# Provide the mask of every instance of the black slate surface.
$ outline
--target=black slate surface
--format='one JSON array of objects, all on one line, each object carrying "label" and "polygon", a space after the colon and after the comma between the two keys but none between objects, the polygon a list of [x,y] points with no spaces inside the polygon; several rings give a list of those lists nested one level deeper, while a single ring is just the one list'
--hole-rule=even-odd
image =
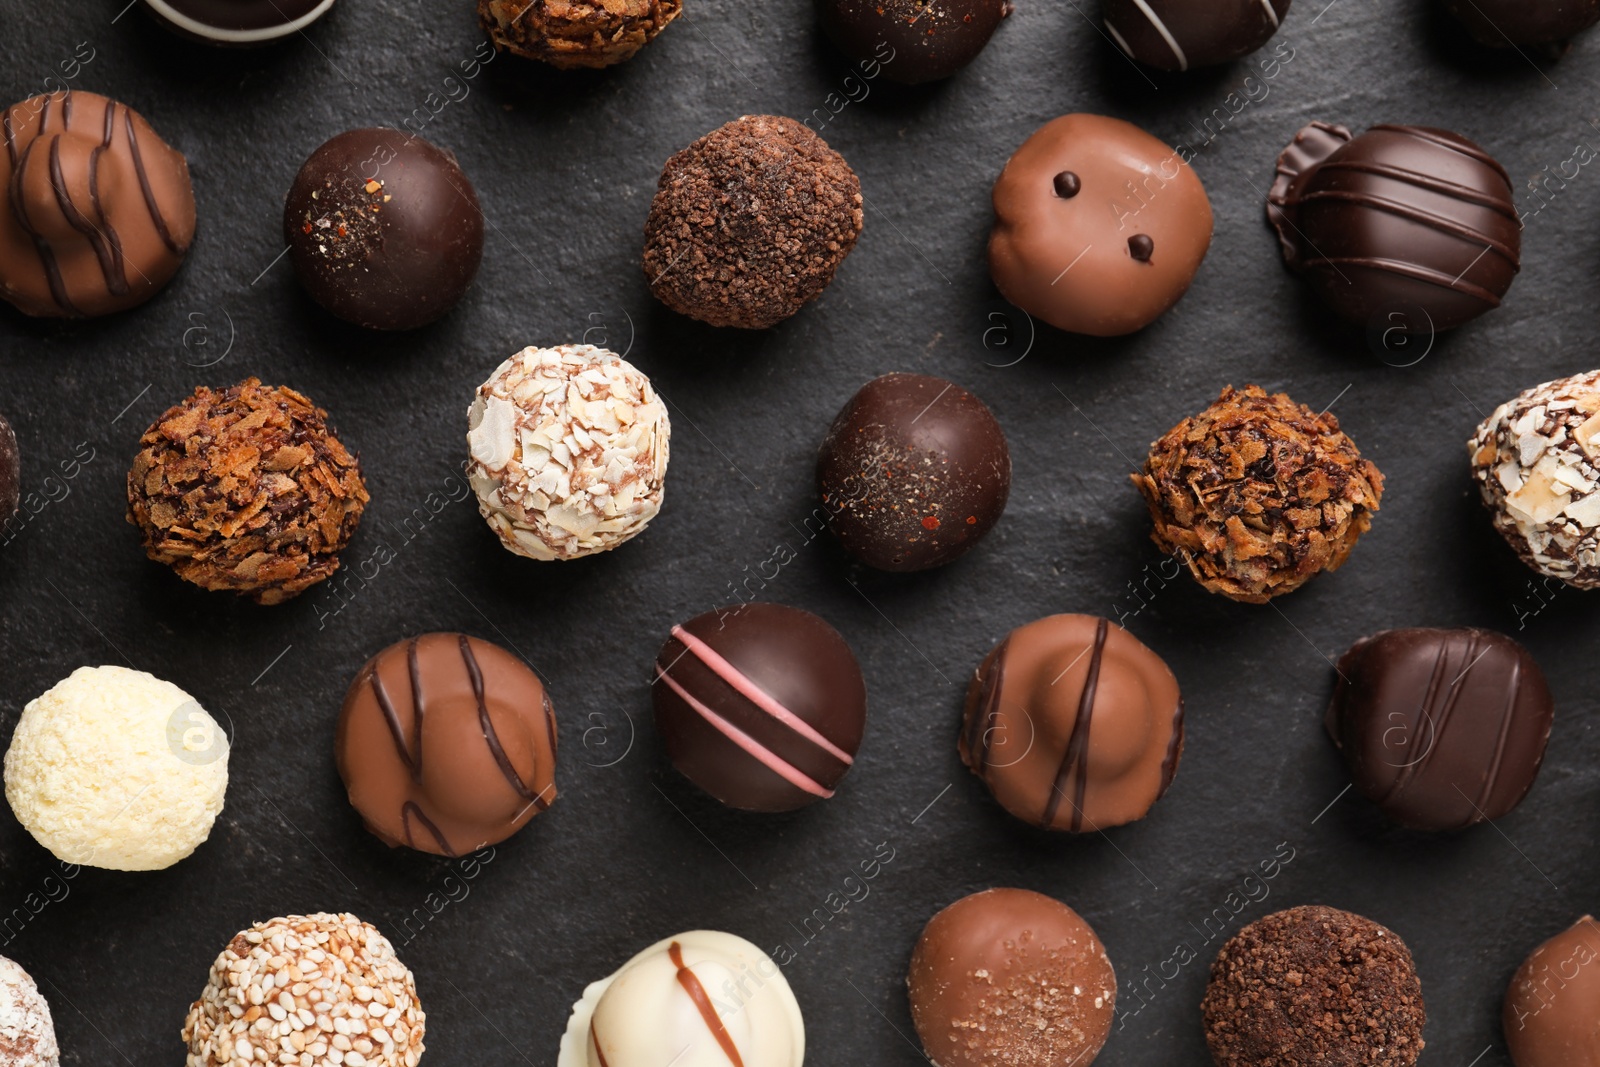
[{"label": "black slate surface", "polygon": [[[857,80],[820,38],[808,3],[701,0],[636,60],[607,73],[560,76],[505,56],[460,79],[482,41],[469,2],[347,0],[304,37],[262,52],[214,51],[173,38],[122,1],[36,5],[6,0],[0,14],[0,84],[10,101],[65,83],[125,100],[190,157],[200,231],[184,271],[148,306],[110,319],[60,324],[0,313],[0,408],[16,425],[38,511],[0,551],[0,728],[8,733],[24,703],[82,664],[126,663],[181,684],[236,731],[228,805],[207,845],[171,871],[138,876],[86,870],[70,882],[6,812],[0,826],[0,952],[24,963],[53,1002],[67,1064],[177,1063],[181,1022],[215,955],[238,928],[281,913],[349,909],[386,929],[415,973],[429,1019],[427,1064],[549,1063],[580,989],[659,936],[704,924],[795,953],[785,971],[805,1010],[812,1064],[916,1062],[902,973],[921,924],[957,896],[990,885],[1030,886],[1071,902],[1103,935],[1121,979],[1122,1015],[1100,1064],[1205,1064],[1197,1009],[1222,910],[1227,932],[1277,907],[1319,901],[1360,911],[1401,932],[1417,957],[1430,1015],[1427,1064],[1506,1064],[1497,1018],[1503,986],[1528,949],[1597,904],[1597,620],[1582,593],[1541,591],[1491,531],[1469,487],[1463,442],[1481,416],[1525,386],[1594,366],[1600,179],[1586,166],[1538,200],[1525,189],[1600,139],[1594,122],[1600,35],[1555,64],[1477,49],[1429,2],[1299,0],[1268,53],[1223,69],[1170,78],[1136,71],[1097,32],[1087,0],[1024,0],[978,63],[949,83],[911,92]],[[1443,125],[1481,142],[1508,167],[1526,210],[1525,266],[1504,307],[1431,347],[1378,358],[1361,333],[1338,330],[1283,268],[1261,210],[1277,150],[1309,119]],[[225,385],[252,374],[308,392],[361,454],[374,500],[347,564],[394,552],[392,563],[274,610],[196,591],[145,559],[124,517],[123,478],[143,426],[199,383]],[[349,677],[369,654],[407,633],[456,627],[515,648],[551,686],[564,739],[558,804],[472,872],[382,847],[349,811],[331,761],[333,722]],[[1214,246],[1179,308],[1138,336],[1105,342],[1028,329],[997,297],[983,262],[991,183],[1012,150],[1043,121],[1077,109],[1115,114],[1191,145],[1217,214]],[[1081,840],[1045,835],[1011,821],[957,762],[954,740],[964,679],[1007,629],[1056,610],[1117,615],[1174,666],[1189,704],[1188,748],[1173,789],[1145,822]],[[1227,603],[1181,578],[1162,587],[1142,503],[1126,477],[1150,440],[1230,384],[1254,381],[1334,412],[1389,478],[1382,512],[1347,567],[1266,608]],[[1412,624],[1492,626],[1523,638],[1548,670],[1559,707],[1547,765],[1530,799],[1496,826],[1438,838],[1395,830],[1354,794],[1319,724],[1337,654],[1365,632]],[[817,610],[850,637],[867,672],[873,710],[860,760],[836,799],[792,816],[759,819],[719,809],[664,764],[649,721],[648,664],[670,624],[733,599],[735,589]],[[501,551],[457,481],[469,392],[511,350],[580,339],[627,351],[669,399],[676,432],[664,514],[627,548],[587,562],[538,566]],[[655,305],[637,268],[641,229],[661,162],[713,126],[751,111],[806,117],[858,170],[868,202],[865,236],[823,299],[780,328],[755,335],[700,327]],[[490,221],[482,275],[460,309],[435,326],[402,337],[365,334],[319,313],[278,258],[281,199],[303,157],[336,131],[408,119],[460,157]],[[1011,435],[1016,479],[1008,514],[980,550],[944,571],[903,578],[866,573],[805,533],[814,449],[839,405],[868,377],[895,369],[943,374],[982,395]],[[828,910],[862,863],[893,854],[842,913]],[[1248,873],[1288,855],[1261,901],[1240,902]],[[1180,942],[1200,957],[1171,975]]]}]

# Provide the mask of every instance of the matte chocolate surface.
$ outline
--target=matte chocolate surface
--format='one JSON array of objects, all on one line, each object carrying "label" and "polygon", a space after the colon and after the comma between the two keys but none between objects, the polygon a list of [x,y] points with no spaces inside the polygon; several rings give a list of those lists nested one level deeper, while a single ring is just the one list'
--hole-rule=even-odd
[{"label": "matte chocolate surface", "polygon": [[1176,71],[1228,62],[1260,49],[1278,30],[1289,9],[1291,0],[1107,0],[1104,19],[1106,29],[1118,46],[1133,59],[1162,70]]},{"label": "matte chocolate surface", "polygon": [[1554,46],[1549,49],[1557,54],[1564,52],[1568,41],[1600,20],[1600,0],[1443,0],[1445,7],[1459,20],[1476,40],[1492,47],[1512,49],[1518,46]]},{"label": "matte chocolate surface", "polygon": [[849,58],[869,65],[891,81],[914,84],[947,78],[968,65],[984,48],[1012,9],[1011,0],[816,0],[822,26],[835,45]]},{"label": "matte chocolate surface", "polygon": [[1549,939],[1534,950],[1517,970],[1506,992],[1501,1023],[1514,1067],[1600,1067],[1600,923],[1587,914],[1569,928]]}]

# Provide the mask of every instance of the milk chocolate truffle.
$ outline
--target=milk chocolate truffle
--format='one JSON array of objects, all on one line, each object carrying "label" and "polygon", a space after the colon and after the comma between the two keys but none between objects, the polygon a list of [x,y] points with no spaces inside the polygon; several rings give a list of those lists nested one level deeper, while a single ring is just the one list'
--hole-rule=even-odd
[{"label": "milk chocolate truffle", "polygon": [[1299,587],[1316,574],[1341,567],[1378,509],[1384,481],[1377,467],[1363,457],[1330,412],[1317,413],[1283,394],[1269,394],[1251,384],[1241,392],[1228,385],[1211,407],[1181,422],[1153,444],[1141,472],[1131,477],[1145,498],[1153,520],[1152,540],[1164,551],[1183,559],[1193,577],[1209,590],[1240,602],[1262,603]]},{"label": "milk chocolate truffle", "polygon": [[1571,927],[1547,941],[1532,952],[1513,977],[1505,997],[1502,1023],[1514,1067],[1600,1067],[1600,922],[1586,915]]},{"label": "milk chocolate truffle", "polygon": [[208,983],[190,1010],[181,1034],[188,1047],[185,1067],[201,1067],[274,1061],[311,1067],[416,1067],[424,1051],[425,1018],[411,971],[399,960],[390,941],[371,925],[350,914],[316,913],[275,918],[236,934],[211,966]]},{"label": "milk chocolate truffle", "polygon": [[352,803],[370,831],[392,847],[401,845],[442,856],[461,856],[507,839],[555,801],[556,722],[549,698],[536,674],[513,654],[487,641],[455,633],[431,633],[392,644],[363,665],[346,694],[336,736],[334,757]]},{"label": "milk chocolate truffle", "polygon": [[864,734],[867,692],[859,665],[844,638],[819,616],[779,604],[753,602],[710,611],[675,627],[656,658],[653,697],[657,730],[673,765],[696,785],[729,806],[750,811],[775,812],[794,810],[831,796],[852,764]]},{"label": "milk chocolate truffle", "polygon": [[50,1008],[30,975],[19,964],[0,956],[0,1059],[9,1067],[59,1067],[60,1060],[58,1044]]},{"label": "milk chocolate truffle", "polygon": [[903,84],[917,84],[950,77],[971,63],[987,44],[1001,23],[1014,10],[1010,0],[817,0],[817,8],[824,30],[843,54],[858,62],[879,64],[882,77]]},{"label": "milk chocolate truffle", "polygon": [[1498,306],[1520,268],[1521,227],[1507,171],[1478,145],[1446,130],[1402,125],[1379,125],[1356,137],[1345,127],[1318,122],[1301,129],[1279,158],[1276,178],[1268,194],[1267,217],[1278,233],[1284,259],[1337,314],[1358,325],[1380,320],[1408,332],[1426,334],[1454,328]]},{"label": "milk chocolate truffle", "polygon": [[672,157],[664,167],[646,224],[643,268],[654,296],[672,310],[713,325],[763,330],[781,322],[821,295],[856,242],[865,222],[859,180],[844,159],[810,129],[787,117],[745,116],[715,130]]},{"label": "milk chocolate truffle", "polygon": [[1090,833],[1143,818],[1173,781],[1183,747],[1183,704],[1177,683],[1166,663],[1123,628],[1100,617],[1060,613],[1014,629],[981,663],[968,687],[958,747],[963,763],[988,786],[998,802],[1016,817],[1044,829]]},{"label": "milk chocolate truffle", "polygon": [[756,946],[735,934],[697,929],[669,937],[639,952],[614,974],[590,984],[574,1007],[559,1047],[557,1067],[719,1067],[801,1067],[805,1050],[805,1032],[800,1008],[779,966]]},{"label": "milk chocolate truffle", "polygon": [[1537,777],[1553,721],[1553,703],[1543,674],[1527,649],[1509,637],[1488,630],[1419,628],[1385,631],[1358,641],[1339,660],[1337,681],[1325,722],[1329,735],[1345,757],[1357,789],[1400,825],[1426,830],[1454,830],[1501,817],[1520,804]]},{"label": "milk chocolate truffle", "polygon": [[1105,29],[1121,50],[1131,58],[1161,70],[1178,71],[1230,62],[1259,49],[1276,33],[1291,4],[1288,0],[1107,0],[1104,19]]},{"label": "milk chocolate truffle", "polygon": [[195,236],[196,210],[185,158],[160,138],[142,116],[122,104],[93,93],[69,90],[31,98],[7,109],[2,119],[7,154],[0,163],[0,179],[10,192],[0,210],[0,295],[27,315],[45,317],[99,316],[131,308],[152,298],[176,274]]},{"label": "milk chocolate truffle", "polygon": [[968,896],[943,909],[927,924],[913,952],[907,980],[912,1019],[927,1056],[936,1067],[1088,1067],[1109,1037],[1118,984],[1106,951],[1090,925],[1070,907],[1041,893],[998,887]]},{"label": "milk chocolate truffle", "polygon": [[681,13],[683,0],[478,0],[479,23],[498,49],[550,64],[559,69],[602,68],[630,59]]},{"label": "milk chocolate truffle", "polygon": [[1539,573],[1583,590],[1600,587],[1600,370],[1547,382],[1529,389],[1496,408],[1468,442],[1472,473],[1496,529],[1524,562]]},{"label": "milk chocolate truffle", "polygon": [[1421,1055],[1426,1014],[1411,954],[1397,934],[1362,916],[1325,906],[1302,906],[1271,914],[1244,927],[1225,944],[1213,963],[1202,1006],[1206,1042],[1217,1067],[1327,1067],[1331,1065],[1409,1067]]},{"label": "milk chocolate truffle", "polygon": [[328,424],[326,413],[299,392],[249,379],[224,391],[202,387],[156,420],[144,433],[127,480],[128,521],[140,528],[148,558],[171,566],[180,578],[207,589],[233,591],[266,605],[282,603],[331,576],[339,567],[338,555],[353,537],[369,499],[356,456],[348,451]]},{"label": "milk chocolate truffle", "polygon": [[996,220],[988,247],[992,278],[1004,297],[1029,314],[1064,330],[1101,337],[1137,332],[1175,305],[1187,290],[1209,246],[1212,232],[1212,208],[1199,179],[1176,150],[1127,122],[1103,116],[1074,113],[1051,121],[1027,140],[1006,165],[992,192]]},{"label": "milk chocolate truffle", "polygon": [[4,417],[0,415],[0,524],[14,516],[20,506],[20,492],[21,474],[19,450],[13,429]]},{"label": "milk chocolate truffle", "polygon": [[1001,518],[1010,491],[1011,461],[1004,433],[989,409],[973,394],[942,378],[893,372],[866,383],[841,410],[820,447],[817,470],[818,486],[830,527],[845,551],[867,565],[890,571],[918,571],[950,563],[974,547]]},{"label": "milk chocolate truffle", "polygon": [[303,163],[285,200],[284,235],[292,264],[311,299],[339,318],[373,330],[407,330],[434,322],[458,303],[476,277],[483,248],[484,220],[475,191],[452,154],[414,135],[391,129],[371,128],[346,131],[325,142]]},{"label": "milk chocolate truffle", "polygon": [[229,46],[253,46],[269,44],[302,31],[325,15],[333,6],[335,0],[143,0],[144,9],[159,22],[185,37],[211,44]]},{"label": "milk chocolate truffle", "polygon": [[1505,48],[1545,46],[1557,54],[1565,51],[1571,39],[1600,21],[1600,0],[1444,0],[1445,8],[1462,23],[1475,40],[1486,45]]}]

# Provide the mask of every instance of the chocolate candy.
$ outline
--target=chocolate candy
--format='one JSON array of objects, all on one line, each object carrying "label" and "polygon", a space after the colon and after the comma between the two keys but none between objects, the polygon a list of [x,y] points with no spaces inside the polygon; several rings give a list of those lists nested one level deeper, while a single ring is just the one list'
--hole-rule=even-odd
[{"label": "chocolate candy", "polygon": [[391,846],[403,845],[436,855],[459,856],[506,839],[554,802],[557,729],[549,698],[535,673],[511,653],[489,642],[457,633],[431,633],[390,645],[361,668],[345,697],[336,738],[335,760],[351,801],[373,834]]},{"label": "chocolate candy", "polygon": [[949,77],[968,65],[985,47],[1001,23],[1012,11],[1011,0],[817,0],[817,9],[825,32],[844,55],[859,62],[879,64],[883,78],[905,84],[922,83]]},{"label": "chocolate candy", "polygon": [[143,0],[144,9],[159,22],[183,36],[216,45],[249,46],[269,44],[301,31],[325,15],[333,6],[335,0]]},{"label": "chocolate candy", "polygon": [[1207,1044],[1217,1067],[1327,1067],[1332,1064],[1408,1067],[1420,1057],[1426,1014],[1411,954],[1396,933],[1362,916],[1330,907],[1302,906],[1271,914],[1244,927],[1224,945],[1212,965],[1202,1009]]},{"label": "chocolate candy", "polygon": [[1279,157],[1276,177],[1268,196],[1267,217],[1278,233],[1285,261],[1338,314],[1351,321],[1424,334],[1454,328],[1499,305],[1520,267],[1520,224],[1509,178],[1503,167],[1476,144],[1447,130],[1399,125],[1378,125],[1358,137],[1342,126],[1316,122],[1302,129]]},{"label": "chocolate candy", "polygon": [[865,683],[855,657],[841,635],[818,616],[796,608],[767,603],[749,603],[705,613],[675,627],[657,656],[653,698],[657,728],[672,764],[695,784],[730,807],[765,812],[790,811],[831,796],[852,764],[864,731],[866,711]]},{"label": "chocolate candy", "polygon": [[941,378],[892,372],[865,384],[838,414],[822,444],[817,465],[818,486],[830,527],[846,552],[870,566],[892,571],[918,571],[950,563],[974,547],[1001,517],[1010,491],[1011,461],[1004,433],[988,408],[975,395]]},{"label": "chocolate candy", "polygon": [[483,248],[484,221],[474,189],[451,154],[412,134],[389,129],[371,128],[346,131],[321,145],[302,166],[286,198],[283,230],[297,274],[310,297],[334,315],[367,328],[385,330],[413,329],[434,321],[456,305],[476,277]]},{"label": "chocolate candy", "polygon": [[20,492],[21,472],[18,445],[13,429],[4,417],[0,415],[0,524],[10,519],[17,511],[20,503]]},{"label": "chocolate candy", "polygon": [[1114,1014],[1117,989],[1115,973],[1102,944],[1089,924],[1067,905],[1036,892],[1001,887],[970,895],[943,909],[927,924],[912,954],[907,981],[912,1019],[929,1060],[938,1067],[1088,1067],[1106,1042]]},{"label": "chocolate candy", "polygon": [[1501,1023],[1514,1067],[1600,1067],[1600,923],[1587,914],[1571,927],[1551,938],[1533,951],[1517,971],[1506,992]]},{"label": "chocolate candy", "polygon": [[1553,704],[1543,673],[1524,646],[1506,636],[1487,630],[1418,628],[1386,631],[1356,642],[1339,660],[1339,677],[1325,721],[1329,735],[1345,757],[1357,789],[1399,824],[1423,830],[1455,830],[1508,814],[1524,798],[1538,774],[1552,724]]},{"label": "chocolate candy", "polygon": [[1135,60],[1162,70],[1177,71],[1229,62],[1260,48],[1276,33],[1289,8],[1291,0],[1107,0],[1104,22],[1107,31],[1122,51]]},{"label": "chocolate candy", "polygon": [[1183,748],[1183,704],[1177,683],[1164,661],[1125,630],[1108,620],[1088,615],[1062,614],[1046,617],[1012,631],[982,662],[968,687],[958,748],[963,763],[988,786],[998,802],[1017,818],[1046,829],[1080,832],[1096,831],[1141,819],[1171,785]]},{"label": "chocolate candy", "polygon": [[1564,52],[1571,38],[1600,21],[1600,0],[1444,0],[1444,5],[1465,27],[1475,40],[1493,47],[1512,48],[1520,46],[1553,46],[1550,51]]},{"label": "chocolate candy", "polygon": [[7,109],[2,120],[7,153],[0,163],[0,181],[10,192],[0,210],[0,295],[27,315],[45,317],[98,316],[130,308],[149,300],[178,270],[195,236],[195,205],[185,158],[161,139],[141,116],[124,105],[93,93],[70,90],[32,98]]},{"label": "chocolate candy", "polygon": [[1177,151],[1126,121],[1096,115],[1074,114],[1053,120],[1030,137],[1009,161],[992,191],[996,220],[988,248],[992,278],[1006,299],[1031,315],[1064,330],[1098,336],[1122,335],[1141,329],[1176,304],[1188,288],[1210,245],[1213,212],[1199,179]]},{"label": "chocolate candy", "polygon": [[631,58],[682,12],[682,0],[477,0],[479,24],[498,48],[528,58],[543,61],[558,69],[603,68]]}]

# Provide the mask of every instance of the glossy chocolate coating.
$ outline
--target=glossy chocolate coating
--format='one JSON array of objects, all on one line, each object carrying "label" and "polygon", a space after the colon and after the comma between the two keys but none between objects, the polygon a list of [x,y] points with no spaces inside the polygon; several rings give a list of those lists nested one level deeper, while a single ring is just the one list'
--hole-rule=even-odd
[{"label": "glossy chocolate coating", "polygon": [[371,128],[346,131],[321,145],[300,169],[285,203],[284,232],[294,266],[310,297],[336,316],[371,329],[400,330],[420,327],[444,315],[460,300],[476,276],[483,248],[484,222],[475,191],[451,154],[415,136],[391,129]]},{"label": "glossy chocolate coating", "polygon": [[1401,825],[1426,830],[1459,829],[1508,814],[1523,799],[1537,777],[1553,721],[1553,705],[1545,677],[1527,649],[1507,636],[1487,630],[1417,628],[1385,631],[1357,642],[1339,660],[1339,676],[1326,718],[1327,731],[1345,757],[1357,789]]},{"label": "glossy chocolate coating", "polygon": [[1114,41],[1130,57],[1160,70],[1177,71],[1229,62],[1260,49],[1277,31],[1290,6],[1290,0],[1108,0],[1105,9],[1104,25]]},{"label": "glossy chocolate coating", "polygon": [[817,0],[817,9],[825,31],[841,52],[857,62],[881,64],[882,77],[907,85],[943,79],[956,73],[975,59],[1013,8],[1009,0]]},{"label": "glossy chocolate coating", "polygon": [[1106,1041],[1115,1011],[1117,980],[1104,948],[1091,926],[1067,905],[1040,893],[1001,887],[977,893],[953,903],[929,920],[913,952],[907,979],[912,1020],[930,1061],[938,1067],[1088,1067]]},{"label": "glossy chocolate coating", "polygon": [[844,550],[865,564],[888,571],[917,571],[947,564],[969,551],[1000,520],[1010,491],[1011,461],[1004,433],[988,408],[975,395],[941,378],[893,372],[866,383],[839,412],[820,448],[817,470],[818,486],[829,524]]},{"label": "glossy chocolate coating", "polygon": [[769,603],[749,603],[705,613],[675,627],[656,658],[653,698],[657,730],[673,765],[695,784],[730,807],[763,812],[789,811],[831,796],[852,763],[864,733],[867,690],[858,664],[845,639],[821,618],[800,609]]},{"label": "glossy chocolate coating", "polygon": [[1354,323],[1368,325],[1377,317],[1399,329],[1425,334],[1456,327],[1499,305],[1520,267],[1520,225],[1509,178],[1503,167],[1477,145],[1447,130],[1382,124],[1355,138],[1347,128],[1318,122],[1301,129],[1280,157],[1267,205],[1267,217],[1278,233],[1286,265],[1301,275],[1335,312]]},{"label": "glossy chocolate coating", "polygon": [[[991,277],[1005,298],[1032,316],[1064,330],[1098,336],[1122,335],[1141,329],[1175,305],[1188,288],[1208,249],[1212,232],[1212,207],[1198,178],[1176,150],[1127,122],[1098,115],[1072,114],[1051,121],[1029,138],[1009,161],[992,190],[996,222],[988,245]],[[1059,176],[1071,173],[1078,191],[1066,197]]]},{"label": "glossy chocolate coating", "polygon": [[1444,0],[1444,5],[1480,43],[1495,47],[1565,45],[1571,38],[1600,21],[1600,0]]},{"label": "glossy chocolate coating", "polygon": [[1533,951],[1517,971],[1506,991],[1502,1017],[1503,1032],[1515,1067],[1600,1067],[1600,923],[1587,914],[1571,927],[1551,938]]},{"label": "glossy chocolate coating", "polygon": [[556,800],[555,770],[557,731],[550,700],[537,676],[519,658],[489,642],[455,633],[431,633],[390,645],[361,668],[345,698],[336,738],[336,762],[351,801],[373,834],[391,846],[403,845],[437,855],[458,856],[508,838]]},{"label": "glossy chocolate coating", "polygon": [[213,44],[235,46],[249,46],[267,44],[300,31],[319,19],[332,8],[335,0],[143,0],[143,8],[159,22],[185,37]]},{"label": "glossy chocolate coating", "polygon": [[165,143],[142,117],[126,106],[93,93],[65,91],[29,99],[6,110],[2,120],[6,149],[0,172],[8,194],[0,210],[0,295],[27,315],[46,317],[98,316],[131,308],[153,297],[179,269],[195,234],[195,206],[185,157]]},{"label": "glossy chocolate coating", "polygon": [[17,512],[20,502],[20,486],[21,478],[20,459],[17,441],[13,429],[4,417],[0,415],[0,524],[9,519]]},{"label": "glossy chocolate coating", "polygon": [[984,781],[1001,805],[1017,818],[1046,829],[1089,833],[1141,819],[1172,783],[1183,748],[1183,704],[1175,677],[1162,659],[1118,625],[1091,615],[1063,614],[1045,617],[1015,630],[985,658],[969,685],[958,746],[963,763]]}]

